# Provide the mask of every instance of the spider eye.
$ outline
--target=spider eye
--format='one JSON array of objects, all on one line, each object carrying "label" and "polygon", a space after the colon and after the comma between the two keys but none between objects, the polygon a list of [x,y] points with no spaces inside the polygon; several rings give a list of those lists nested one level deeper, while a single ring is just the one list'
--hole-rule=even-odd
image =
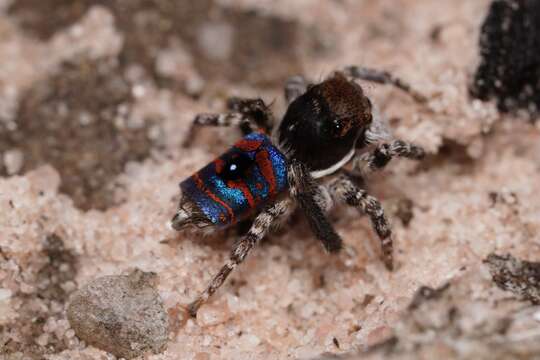
[{"label": "spider eye", "polygon": [[245,174],[248,169],[252,166],[253,160],[245,154],[239,153],[234,155],[226,161],[221,170],[218,174],[225,181],[241,179]]},{"label": "spider eye", "polygon": [[339,119],[333,119],[331,125],[331,131],[334,136],[339,137],[344,136],[347,130],[343,122],[343,120]]}]

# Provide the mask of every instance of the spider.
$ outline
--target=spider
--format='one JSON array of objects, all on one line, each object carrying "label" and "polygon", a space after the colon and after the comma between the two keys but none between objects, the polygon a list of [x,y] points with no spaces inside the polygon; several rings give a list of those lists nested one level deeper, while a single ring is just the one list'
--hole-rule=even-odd
[{"label": "spider", "polygon": [[[203,231],[227,228],[243,219],[255,217],[248,232],[234,243],[229,259],[204,290],[187,308],[191,316],[196,316],[197,311],[224,282],[236,266],[240,264],[271,227],[286,218],[296,205],[303,211],[314,234],[329,253],[337,253],[342,247],[342,240],[326,217],[334,202],[342,202],[368,215],[382,245],[382,260],[389,271],[393,269],[393,245],[390,226],[379,201],[361,188],[361,179],[370,173],[384,168],[394,156],[420,160],[425,154],[421,147],[398,140],[381,142],[389,137],[386,124],[377,113],[362,88],[355,80],[365,80],[383,84],[391,84],[408,93],[419,103],[427,99],[399,79],[386,72],[353,66],[335,72],[321,83],[313,84],[298,75],[286,81],[285,94],[288,107],[283,119],[274,127],[274,118],[268,106],[260,99],[228,99],[229,114],[199,114],[194,119],[184,146],[190,146],[197,128],[205,126],[237,126],[244,132],[244,137],[223,154],[180,183],[182,195],[178,209],[169,225],[175,230],[182,230],[188,227]],[[343,169],[347,163],[353,163],[349,170]]]}]

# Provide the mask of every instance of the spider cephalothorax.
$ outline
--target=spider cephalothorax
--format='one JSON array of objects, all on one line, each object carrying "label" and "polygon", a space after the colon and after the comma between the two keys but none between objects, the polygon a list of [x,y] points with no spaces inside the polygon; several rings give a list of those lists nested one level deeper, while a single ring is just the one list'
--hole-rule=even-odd
[{"label": "spider cephalothorax", "polygon": [[[171,222],[172,229],[181,230],[190,226],[197,229],[216,229],[228,227],[248,218],[253,218],[252,226],[245,236],[235,243],[229,259],[205,290],[189,306],[190,315],[195,315],[198,309],[223,283],[232,270],[242,262],[252,248],[260,241],[275,222],[286,217],[296,204],[302,209],[314,234],[329,252],[338,252],[342,247],[342,241],[327,218],[326,213],[336,201],[345,203],[368,215],[377,234],[381,240],[383,260],[389,270],[393,267],[391,231],[380,202],[360,187],[357,177],[382,168],[396,155],[420,160],[424,153],[420,147],[408,144],[400,140],[377,144],[386,130],[383,122],[373,115],[371,103],[354,79],[360,79],[392,84],[408,92],[418,101],[426,100],[403,82],[387,73],[355,67],[350,67],[313,86],[300,77],[293,77],[287,82],[285,93],[289,108],[271,137],[273,115],[261,99],[231,99],[228,103],[231,114],[200,114],[194,120],[188,139],[192,139],[198,126],[238,126],[246,135],[224,153],[181,183],[182,197],[178,210]],[[370,144],[376,145],[374,151],[357,154],[358,150]],[[353,162],[350,171],[341,170],[349,162]]]},{"label": "spider cephalothorax", "polygon": [[342,73],[336,73],[335,75],[319,84],[308,87],[307,91],[298,97],[290,104],[278,129],[278,141],[281,147],[292,157],[305,164],[312,172],[316,172],[316,176],[337,165],[350,159],[354,153],[355,144],[372,122],[372,111],[370,102],[359,85],[346,79]]}]

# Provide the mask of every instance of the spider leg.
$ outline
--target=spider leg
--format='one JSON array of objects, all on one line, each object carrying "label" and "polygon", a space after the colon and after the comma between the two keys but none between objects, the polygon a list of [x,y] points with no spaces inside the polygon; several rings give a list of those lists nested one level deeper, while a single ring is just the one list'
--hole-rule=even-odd
[{"label": "spider leg", "polygon": [[387,84],[392,85],[407,93],[416,101],[420,103],[425,103],[428,99],[422,94],[415,90],[406,82],[386,71],[356,66],[349,66],[344,68],[342,72],[347,76],[356,79],[368,81],[383,84]]},{"label": "spider leg", "polygon": [[334,206],[334,201],[332,195],[329,191],[326,185],[319,185],[316,192],[314,196],[314,199],[316,203],[322,210],[325,214],[331,211],[331,210]]},{"label": "spider leg", "polygon": [[252,99],[230,98],[227,103],[227,105],[231,112],[222,114],[208,113],[199,114],[195,116],[185,139],[182,145],[185,148],[190,146],[196,134],[198,128],[207,126],[212,127],[239,127],[245,136],[252,132],[261,130],[269,134],[273,126],[273,116],[268,106],[260,99]]},{"label": "spider leg", "polygon": [[249,128],[255,130],[257,127],[250,118],[240,113],[233,113],[218,114],[206,113],[199,114],[194,118],[183,143],[181,147],[187,148],[191,145],[196,135],[198,128],[203,127],[228,127],[232,126]]},{"label": "spider leg", "polygon": [[288,169],[288,178],[291,196],[295,199],[306,216],[309,224],[316,237],[321,241],[325,249],[329,252],[338,252],[342,247],[342,238],[337,234],[332,225],[327,218],[321,206],[321,194],[317,184],[310,174],[306,166],[299,162],[293,160]]},{"label": "spider leg", "polygon": [[252,249],[265,235],[273,223],[278,219],[287,213],[291,205],[290,199],[285,199],[277,202],[263,210],[254,220],[253,224],[247,234],[234,244],[229,259],[217,274],[216,274],[207,287],[193,302],[188,305],[188,310],[191,316],[195,317],[198,310],[223,284],[235,267],[242,263],[248,254]]},{"label": "spider leg", "polygon": [[295,76],[288,78],[285,84],[284,93],[287,104],[289,104],[302,94],[306,92],[307,88],[309,85],[308,81],[302,76]]},{"label": "spider leg", "polygon": [[[270,133],[274,125],[274,118],[269,106],[267,106],[261,98],[246,98],[232,97],[227,100],[227,106],[230,111],[237,112],[252,120],[258,128],[263,130],[267,133]],[[245,136],[253,131],[253,127],[240,126]]]},{"label": "spider leg", "polygon": [[246,235],[253,224],[253,219],[246,219],[238,222],[234,227],[234,231],[236,236],[242,236]]},{"label": "spider leg", "polygon": [[346,175],[342,175],[328,185],[330,192],[337,200],[345,203],[348,205],[356,208],[363,213],[367,214],[371,221],[372,225],[380,240],[382,249],[382,259],[388,270],[393,270],[393,241],[391,235],[391,228],[385,214],[381,204],[375,197],[371,196],[363,189],[357,186],[353,180]]},{"label": "spider leg", "polygon": [[402,157],[416,160],[420,160],[425,156],[425,152],[422,147],[399,140],[395,140],[390,143],[384,143],[377,146],[372,152],[364,153],[355,157],[352,163],[352,172],[358,174],[363,177],[369,174],[385,167],[393,157]]}]

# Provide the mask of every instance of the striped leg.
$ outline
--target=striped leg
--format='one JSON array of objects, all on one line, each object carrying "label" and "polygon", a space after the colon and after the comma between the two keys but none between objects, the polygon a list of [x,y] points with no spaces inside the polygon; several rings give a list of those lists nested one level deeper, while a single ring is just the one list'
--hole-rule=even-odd
[{"label": "striped leg", "polygon": [[356,208],[369,216],[373,227],[381,242],[382,250],[382,259],[387,269],[393,270],[393,243],[391,235],[391,229],[381,204],[375,197],[368,195],[366,191],[360,188],[346,175],[342,175],[331,183],[329,186],[330,193],[338,200]]},{"label": "striped leg", "polygon": [[[244,98],[232,97],[227,100],[227,106],[230,111],[239,113],[253,121],[255,126],[263,130],[268,133],[270,133],[273,127],[274,123],[273,115],[269,108],[261,98]],[[253,132],[253,125],[242,123],[239,126],[245,135]]]},{"label": "striped leg", "polygon": [[191,316],[195,317],[198,310],[222,285],[226,279],[236,266],[243,262],[246,257],[251,250],[265,235],[273,223],[287,213],[291,206],[290,199],[285,199],[277,202],[267,208],[256,217],[250,230],[245,236],[235,243],[230,255],[229,259],[226,263],[212,280],[205,290],[188,306],[188,310]]},{"label": "striped leg", "polygon": [[378,145],[371,153],[366,153],[356,156],[353,160],[353,164],[352,169],[353,173],[363,176],[368,175],[373,172],[384,168],[390,161],[394,157],[403,157],[416,160],[421,160],[425,155],[423,148],[412,144],[407,143],[401,140],[396,140],[388,144],[386,143]]},{"label": "striped leg", "polygon": [[182,145],[185,148],[190,146],[196,134],[198,128],[203,126],[220,127],[228,127],[232,126],[244,128],[250,128],[255,130],[257,127],[250,118],[240,113],[213,114],[207,113],[202,114],[198,114],[193,121],[186,137]]},{"label": "striped leg", "polygon": [[231,112],[224,114],[198,114],[193,121],[183,144],[183,147],[190,147],[196,133],[196,129],[203,126],[222,127],[238,127],[245,135],[258,130],[262,130],[267,133],[271,132],[273,125],[273,116],[269,108],[262,99],[246,99],[233,97],[227,100],[227,106]]},{"label": "striped leg", "polygon": [[424,103],[428,100],[425,96],[415,90],[406,82],[394,76],[388,72],[369,68],[354,66],[348,66],[342,70],[345,75],[354,79],[364,80],[381,84],[387,84],[392,85],[407,93],[416,101],[420,103]]},{"label": "striped leg", "polygon": [[329,208],[331,204],[326,205],[325,198],[325,194],[320,192],[319,186],[312,177],[304,164],[293,160],[289,166],[288,171],[288,180],[290,188],[290,194],[296,201],[302,210],[307,219],[311,229],[316,237],[321,241],[325,249],[329,252],[338,253],[342,247],[342,240],[335,230],[325,214],[324,209]]}]

